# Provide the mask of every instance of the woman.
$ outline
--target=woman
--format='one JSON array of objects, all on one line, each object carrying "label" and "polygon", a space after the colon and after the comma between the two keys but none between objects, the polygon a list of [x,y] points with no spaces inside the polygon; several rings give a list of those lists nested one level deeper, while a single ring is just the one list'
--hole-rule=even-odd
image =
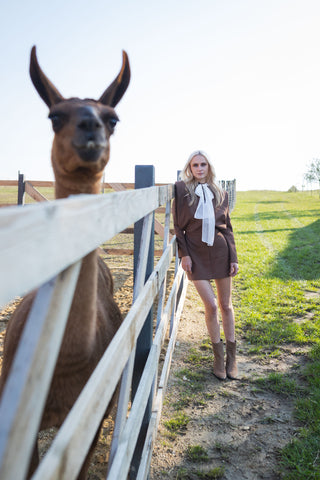
[{"label": "woman", "polygon": [[[238,262],[232,227],[230,221],[227,192],[222,191],[215,182],[215,172],[206,154],[200,150],[191,154],[179,178],[183,180],[175,183],[175,199],[173,205],[174,226],[178,245],[178,251],[183,270],[187,272],[188,279],[192,280],[205,306],[205,320],[212,343],[214,355],[213,373],[219,380],[224,380],[227,376],[232,379],[236,379],[237,374],[235,328],[234,313],[232,303],[232,277],[238,273]],[[226,341],[227,358],[225,368],[223,343],[220,337],[220,326],[218,316],[218,304],[221,312],[223,329]],[[213,291],[210,280],[215,279],[218,302]]]}]

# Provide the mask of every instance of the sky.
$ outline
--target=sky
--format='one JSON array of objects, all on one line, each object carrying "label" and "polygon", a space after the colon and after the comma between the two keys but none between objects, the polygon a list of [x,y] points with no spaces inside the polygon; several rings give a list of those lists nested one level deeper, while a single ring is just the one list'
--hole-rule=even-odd
[{"label": "sky", "polygon": [[35,45],[40,66],[64,97],[99,98],[121,69],[122,49],[128,53],[131,69],[131,81],[126,93],[116,108],[120,121],[111,140],[111,156],[105,172],[105,182],[134,182],[135,165],[154,165],[156,182],[173,183],[192,151],[200,149],[206,151],[215,168],[218,179],[236,179],[238,190],[287,190],[293,185],[303,188],[303,177],[313,159],[320,157],[320,0],[119,0],[115,1],[101,0],[11,0],[0,4],[0,85],[2,93],[0,103],[0,179],[17,179],[19,170],[30,180],[53,180],[50,153],[53,136],[47,108],[32,85],[28,72],[31,46]]}]

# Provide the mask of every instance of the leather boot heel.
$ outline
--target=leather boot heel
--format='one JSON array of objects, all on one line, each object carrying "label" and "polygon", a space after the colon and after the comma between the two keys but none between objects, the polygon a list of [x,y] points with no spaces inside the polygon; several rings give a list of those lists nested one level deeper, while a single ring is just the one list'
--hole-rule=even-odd
[{"label": "leather boot heel", "polygon": [[227,340],[226,343],[226,351],[227,355],[226,362],[226,371],[228,378],[233,379],[237,379],[238,372],[236,358],[236,342],[232,342]]},{"label": "leather boot heel", "polygon": [[214,357],[213,368],[213,372],[216,377],[220,380],[225,380],[226,378],[226,372],[224,364],[224,349],[222,340],[219,341],[221,342],[214,343],[212,344],[213,348]]}]

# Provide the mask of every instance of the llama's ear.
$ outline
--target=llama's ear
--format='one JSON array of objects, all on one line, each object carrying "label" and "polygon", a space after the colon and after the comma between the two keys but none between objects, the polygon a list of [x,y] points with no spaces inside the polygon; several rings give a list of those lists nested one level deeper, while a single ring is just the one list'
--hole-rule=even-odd
[{"label": "llama's ear", "polygon": [[36,48],[37,47],[33,46],[31,51],[30,64],[30,75],[33,83],[37,91],[49,108],[53,105],[62,101],[64,98],[56,88],[50,81],[43,72],[39,66],[36,54]]},{"label": "llama's ear", "polygon": [[99,102],[112,107],[115,107],[121,99],[125,92],[129,84],[130,78],[130,70],[129,61],[127,53],[124,50],[122,53],[122,66],[121,70],[119,74],[116,78],[105,91],[99,99]]}]

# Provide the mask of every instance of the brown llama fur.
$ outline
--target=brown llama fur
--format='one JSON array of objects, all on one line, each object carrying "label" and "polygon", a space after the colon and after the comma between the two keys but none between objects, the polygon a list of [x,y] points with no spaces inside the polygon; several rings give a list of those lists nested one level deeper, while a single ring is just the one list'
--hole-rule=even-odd
[{"label": "brown llama fur", "polygon": [[[86,193],[95,194],[100,192],[103,171],[109,159],[109,139],[118,120],[114,108],[120,100],[128,87],[130,76],[130,70],[127,54],[123,52],[122,70],[98,100],[73,98],[65,99],[42,71],[37,60],[35,46],[31,50],[30,73],[32,81],[40,96],[49,108],[49,115],[55,133],[52,148],[52,164],[55,176],[55,188],[56,198],[65,198],[72,194]],[[60,427],[123,320],[113,297],[113,280],[108,268],[95,250],[86,256],[83,260],[61,348],[41,421],[40,430],[53,426]],[[5,339],[3,365],[0,383],[1,392],[9,372],[19,340],[36,292],[32,292],[24,298],[9,321]],[[86,478],[90,458],[98,437],[99,430],[77,479],[82,480]],[[39,462],[38,451],[36,443],[30,465],[29,476],[33,473]]]}]

